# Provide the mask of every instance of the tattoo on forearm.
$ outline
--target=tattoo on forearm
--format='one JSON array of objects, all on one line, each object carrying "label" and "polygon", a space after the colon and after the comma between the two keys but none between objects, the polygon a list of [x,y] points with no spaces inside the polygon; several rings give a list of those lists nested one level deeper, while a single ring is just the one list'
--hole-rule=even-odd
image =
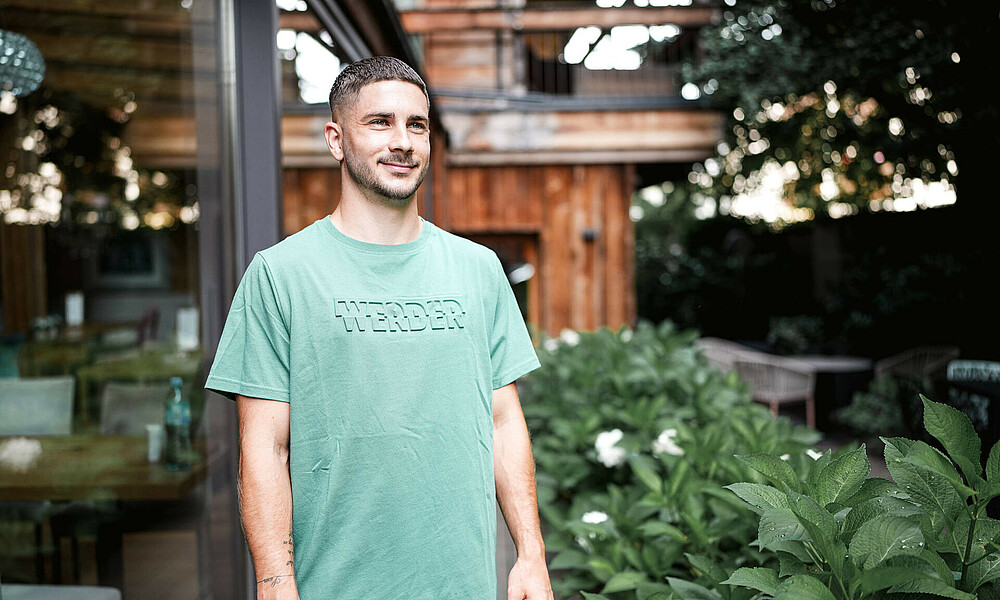
[{"label": "tattoo on forearm", "polygon": [[[292,532],[290,531],[287,541],[282,542],[283,545],[287,546],[288,560],[285,564],[294,570],[294,553]],[[285,578],[294,577],[293,573],[292,574],[278,575],[262,579],[257,581],[257,585],[262,584],[270,583],[270,587],[274,587],[281,583]]]},{"label": "tattoo on forearm", "polygon": [[270,583],[270,587],[274,587],[280,583],[282,579],[288,577],[292,577],[292,575],[279,575],[262,579],[256,582],[260,584]]},{"label": "tattoo on forearm", "polygon": [[283,542],[284,545],[287,545],[288,560],[285,565],[294,568],[294,552],[292,532],[290,530],[289,536],[287,541]]}]

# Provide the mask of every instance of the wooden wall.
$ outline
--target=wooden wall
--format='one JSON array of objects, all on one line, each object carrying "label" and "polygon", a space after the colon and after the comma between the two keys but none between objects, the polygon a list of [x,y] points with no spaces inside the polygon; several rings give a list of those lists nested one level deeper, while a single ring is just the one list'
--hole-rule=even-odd
[{"label": "wooden wall", "polygon": [[[436,204],[437,223],[449,231],[471,238],[484,234],[535,234],[537,241],[534,285],[529,283],[529,321],[551,335],[558,335],[563,328],[592,330],[604,325],[616,329],[623,324],[632,324],[636,316],[633,267],[634,239],[632,223],[628,213],[634,186],[632,165],[600,164],[490,167],[450,167],[447,173],[447,196]],[[594,231],[593,240],[584,239],[588,229]]]}]

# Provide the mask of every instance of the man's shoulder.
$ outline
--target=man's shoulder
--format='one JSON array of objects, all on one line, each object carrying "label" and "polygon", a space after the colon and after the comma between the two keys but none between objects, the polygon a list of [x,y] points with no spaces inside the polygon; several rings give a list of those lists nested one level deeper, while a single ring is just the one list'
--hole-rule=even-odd
[{"label": "man's shoulder", "polygon": [[461,256],[485,263],[487,263],[498,259],[495,251],[488,247],[454,233],[448,231],[436,225],[435,225],[440,233],[441,241],[453,251]]},{"label": "man's shoulder", "polygon": [[301,262],[304,257],[314,255],[318,250],[317,245],[321,243],[321,239],[317,234],[316,223],[312,223],[300,230],[287,236],[280,241],[266,248],[257,251],[272,270]]}]

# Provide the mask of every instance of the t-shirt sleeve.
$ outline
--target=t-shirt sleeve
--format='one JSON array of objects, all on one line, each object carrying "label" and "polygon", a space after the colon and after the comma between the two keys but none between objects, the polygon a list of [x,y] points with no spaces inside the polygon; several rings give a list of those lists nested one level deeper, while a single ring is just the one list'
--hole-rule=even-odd
[{"label": "t-shirt sleeve", "polygon": [[492,269],[497,291],[497,300],[495,313],[490,335],[490,349],[493,378],[492,385],[495,390],[516,380],[527,373],[539,367],[540,363],[510,284],[499,260],[495,255],[492,259]]},{"label": "t-shirt sleeve", "polygon": [[257,252],[246,270],[235,294],[209,375],[206,380],[205,389],[214,391],[232,400],[236,400],[236,394],[257,398],[289,402],[289,377],[290,347],[288,330],[282,318],[273,277],[263,256]]}]

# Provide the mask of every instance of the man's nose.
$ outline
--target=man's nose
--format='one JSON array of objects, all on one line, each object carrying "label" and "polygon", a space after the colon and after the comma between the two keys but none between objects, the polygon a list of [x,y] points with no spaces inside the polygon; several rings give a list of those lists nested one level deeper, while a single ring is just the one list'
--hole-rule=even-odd
[{"label": "man's nose", "polygon": [[409,152],[413,150],[413,142],[405,125],[394,127],[392,130],[393,134],[390,140],[390,150],[397,152]]}]

